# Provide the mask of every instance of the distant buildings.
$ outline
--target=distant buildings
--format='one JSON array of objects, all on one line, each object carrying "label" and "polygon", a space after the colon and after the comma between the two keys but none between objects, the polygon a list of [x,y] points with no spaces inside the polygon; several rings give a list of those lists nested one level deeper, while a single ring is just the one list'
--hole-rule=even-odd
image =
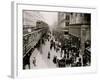
[{"label": "distant buildings", "polygon": [[36,26],[36,22],[39,20],[45,21],[44,20],[44,19],[41,15],[39,11],[35,11],[27,10],[23,10],[23,23],[24,27],[31,27],[29,26],[34,27]]},{"label": "distant buildings", "polygon": [[[85,13],[87,14],[83,13],[71,13],[70,18],[69,32],[69,34],[71,34],[77,37],[81,37],[79,38],[83,37],[84,34],[84,36],[87,35],[85,38],[85,40],[90,40],[90,23],[91,25],[90,20],[90,16],[92,15]],[[85,33],[84,31],[85,34],[82,33],[82,30],[85,29]],[[83,35],[82,36],[82,34],[83,34]]]},{"label": "distant buildings", "polygon": [[23,33],[25,34],[31,32],[32,32],[33,29],[36,28],[38,20],[39,21],[44,21],[43,15],[42,17],[39,11],[23,10]]},{"label": "distant buildings", "polygon": [[68,36],[69,30],[70,18],[70,13],[60,12],[58,12],[58,27],[62,33],[63,35],[64,33],[65,38],[69,39],[67,38],[70,38]]},{"label": "distant buildings", "polygon": [[68,28],[70,21],[70,13],[58,12],[58,25],[60,28],[64,28],[68,29]]}]

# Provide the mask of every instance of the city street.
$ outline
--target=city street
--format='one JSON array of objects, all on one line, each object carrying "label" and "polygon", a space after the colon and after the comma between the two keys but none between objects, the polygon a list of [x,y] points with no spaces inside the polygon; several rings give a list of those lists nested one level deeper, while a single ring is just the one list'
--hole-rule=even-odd
[{"label": "city street", "polygon": [[[55,51],[53,50],[55,49],[50,50],[50,45],[50,41],[46,41],[44,45],[43,43],[41,49],[42,47],[42,53],[39,52],[41,51],[39,51],[36,49],[35,49],[30,58],[30,68],[32,69],[37,68],[35,69],[40,68],[55,68],[56,66],[57,65],[53,63],[53,59],[54,55],[60,56],[60,53],[58,53]],[[36,56],[36,66],[33,65],[33,57]],[[48,52],[50,51],[50,59],[48,59]]]},{"label": "city street", "polygon": [[[91,33],[91,24],[90,26],[91,18],[91,14],[85,13],[79,13],[65,12],[67,13],[61,12],[45,12],[39,11],[41,12],[35,11],[27,11],[27,10],[23,12],[24,16],[23,17],[24,21],[23,30],[23,65],[23,69],[34,69],[49,68],[68,67],[73,67],[90,66],[91,64]],[[30,16],[31,14],[31,18]]]},{"label": "city street", "polygon": [[[61,51],[60,49],[57,53],[56,50],[55,51],[53,47],[50,51],[50,39],[49,42],[47,39],[45,43],[46,44],[41,44],[41,46],[42,52],[40,53],[41,52],[36,49],[34,50],[30,58],[30,68],[32,69],[36,69],[41,68],[39,69],[44,68],[57,68],[57,64],[54,64],[53,61],[54,56],[57,56],[57,59],[61,59],[62,58],[61,55]],[[34,66],[33,62],[34,56],[36,59],[36,66]],[[48,60],[48,52],[50,52],[50,57]],[[72,65],[66,65],[66,67],[70,67]],[[81,59],[82,60],[82,55],[79,55]],[[82,61],[80,62],[83,64]],[[71,55],[68,56],[71,57]],[[78,62],[78,60],[75,61]],[[62,56],[64,56],[63,54]],[[67,58],[66,57],[66,59],[67,59]]]}]

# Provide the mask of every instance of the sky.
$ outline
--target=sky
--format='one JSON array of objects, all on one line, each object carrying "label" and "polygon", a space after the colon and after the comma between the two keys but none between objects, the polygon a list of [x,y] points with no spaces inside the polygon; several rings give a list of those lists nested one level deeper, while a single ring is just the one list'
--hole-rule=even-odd
[{"label": "sky", "polygon": [[49,25],[50,29],[52,29],[56,26],[54,25],[57,25],[58,21],[58,12],[53,12],[47,11],[49,12],[45,11],[37,11],[25,10],[24,13],[24,25],[31,25],[36,26],[36,22],[37,20],[41,20],[45,22]]},{"label": "sky", "polygon": [[44,19],[46,23],[47,21],[47,23],[50,27],[51,28],[55,27],[53,26],[56,25],[58,18],[58,13],[56,12],[40,12],[41,16],[43,16]]}]

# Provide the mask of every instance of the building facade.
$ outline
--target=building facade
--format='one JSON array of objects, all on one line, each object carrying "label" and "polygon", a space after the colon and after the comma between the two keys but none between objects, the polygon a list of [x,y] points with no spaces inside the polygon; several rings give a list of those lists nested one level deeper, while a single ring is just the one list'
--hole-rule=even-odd
[{"label": "building facade", "polygon": [[91,14],[87,13],[71,13],[70,16],[70,21],[69,30],[69,34],[70,34],[76,37],[80,40],[81,44],[80,42],[81,51],[81,54],[84,54],[85,46],[85,42],[87,41],[91,41]]},{"label": "building facade", "polygon": [[61,13],[63,12],[58,12],[58,27],[64,36],[64,37],[68,39],[69,37],[68,36],[69,30],[70,18],[70,13],[64,13],[66,12]]},{"label": "building facade", "polygon": [[74,13],[64,12],[65,13],[59,12],[58,15],[58,26],[61,30],[63,33],[64,37],[71,40],[72,41],[72,45],[74,46],[78,46],[77,47],[81,48],[81,54],[84,54],[85,46],[86,41],[91,41],[91,14],[87,13],[76,13],[72,12]]}]

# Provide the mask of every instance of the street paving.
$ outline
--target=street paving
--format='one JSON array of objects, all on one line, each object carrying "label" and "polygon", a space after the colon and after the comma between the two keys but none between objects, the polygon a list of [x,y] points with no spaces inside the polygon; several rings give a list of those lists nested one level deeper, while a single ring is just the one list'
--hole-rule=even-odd
[{"label": "street paving", "polygon": [[[60,53],[57,53],[56,50],[55,52],[53,47],[51,51],[50,48],[50,41],[46,41],[45,44],[42,44],[42,53],[39,52],[41,51],[39,51],[36,49],[35,49],[30,58],[30,68],[32,69],[36,69],[41,68],[39,69],[44,68],[56,68],[56,64],[53,63],[53,59],[54,55],[60,56]],[[33,62],[33,58],[36,57],[36,66],[34,66]],[[48,59],[48,53],[50,50],[50,59]]]},{"label": "street paving", "polygon": [[[57,53],[54,49],[53,47],[51,51],[50,48],[50,39],[49,41],[45,41],[45,44],[41,44],[41,46],[42,52],[41,52],[36,49],[34,50],[30,58],[30,69],[35,69],[48,68],[57,68],[57,65],[53,63],[53,60],[54,56],[57,56],[57,58],[61,58],[60,55],[60,51],[61,51],[60,49]],[[34,66],[33,61],[34,56],[36,59],[36,66]],[[50,59],[48,59],[48,52],[50,52]],[[79,56],[82,58],[82,55]],[[67,66],[65,67],[69,67],[71,66]]]}]

